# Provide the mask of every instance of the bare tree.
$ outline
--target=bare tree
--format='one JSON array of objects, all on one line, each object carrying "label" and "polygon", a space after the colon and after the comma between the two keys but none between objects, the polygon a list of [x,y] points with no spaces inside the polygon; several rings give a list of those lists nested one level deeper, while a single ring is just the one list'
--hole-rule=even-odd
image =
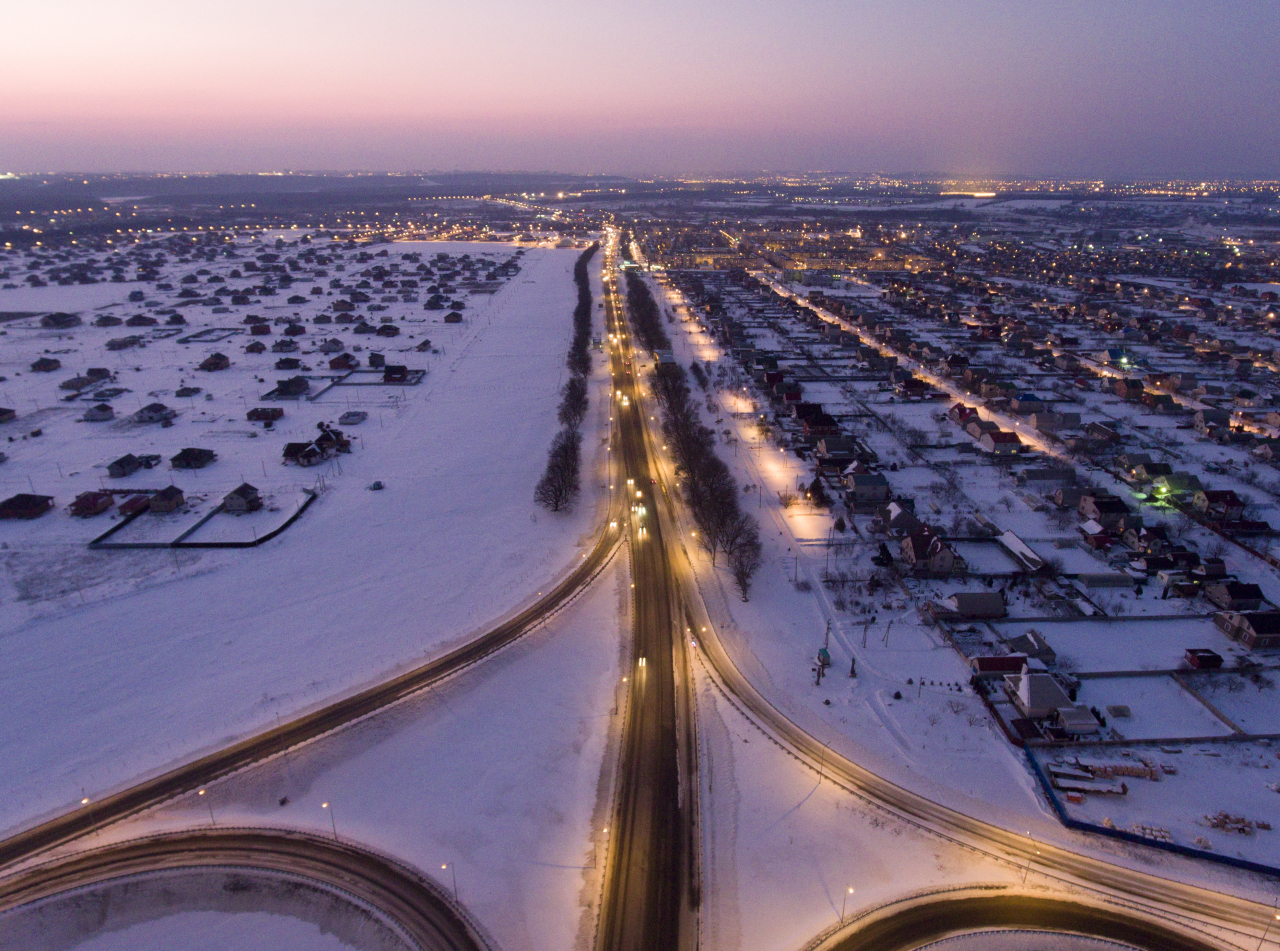
[{"label": "bare tree", "polygon": [[576,429],[564,429],[556,437],[549,452],[546,470],[536,486],[534,497],[536,503],[553,512],[571,509],[580,491],[580,450],[581,436]]},{"label": "bare tree", "polygon": [[583,376],[572,375],[562,390],[562,400],[559,408],[558,417],[563,426],[573,429],[577,429],[585,416],[588,406],[588,398],[586,381]]},{"label": "bare tree", "polygon": [[750,530],[744,538],[740,539],[728,559],[735,581],[744,601],[748,601],[751,582],[762,563],[762,546],[755,521],[749,518]]}]

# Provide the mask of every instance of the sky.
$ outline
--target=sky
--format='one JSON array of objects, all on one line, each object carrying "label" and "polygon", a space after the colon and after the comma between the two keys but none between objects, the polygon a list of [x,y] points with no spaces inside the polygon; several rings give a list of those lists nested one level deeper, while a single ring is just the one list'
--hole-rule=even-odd
[{"label": "sky", "polygon": [[1280,2],[1261,0],[646,0],[624,4],[609,0],[204,0],[43,0],[6,6],[0,74],[0,171],[525,170],[663,175],[812,170],[1097,178],[1280,178],[1280,80],[1273,40],[1280,32]]}]

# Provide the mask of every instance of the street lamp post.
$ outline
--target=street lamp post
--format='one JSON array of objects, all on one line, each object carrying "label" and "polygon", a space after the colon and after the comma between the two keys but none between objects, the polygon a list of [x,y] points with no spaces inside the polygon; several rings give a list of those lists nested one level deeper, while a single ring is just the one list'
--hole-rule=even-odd
[{"label": "street lamp post", "polygon": [[[1258,947],[1258,951],[1262,951],[1263,945],[1264,945],[1272,923],[1272,921],[1268,920]],[[1273,920],[1280,920],[1280,914],[1273,914]]]},{"label": "street lamp post", "polygon": [[847,887],[843,898],[840,918],[840,922],[842,925],[846,913],[848,896],[854,893],[854,887]]},{"label": "street lamp post", "polygon": [[441,866],[442,870],[448,868],[451,872],[452,878],[453,892],[455,903],[459,903],[456,875],[456,863],[446,863]]},{"label": "street lamp post", "polygon": [[[216,825],[216,820],[212,808],[210,799],[204,799],[210,815],[211,820],[211,824]],[[207,791],[203,788],[198,791],[198,797],[205,797]]]},{"label": "street lamp post", "polygon": [[[1030,868],[1034,860],[1034,856],[1028,856],[1028,862],[1024,870],[1022,878],[1022,884],[1025,884],[1029,873]],[[1035,857],[1041,854],[1039,850],[1035,850]]]},{"label": "street lamp post", "polygon": [[330,802],[327,801],[322,803],[322,809],[328,810],[331,820],[331,824],[335,840],[339,839],[336,829],[336,820],[333,808]]}]

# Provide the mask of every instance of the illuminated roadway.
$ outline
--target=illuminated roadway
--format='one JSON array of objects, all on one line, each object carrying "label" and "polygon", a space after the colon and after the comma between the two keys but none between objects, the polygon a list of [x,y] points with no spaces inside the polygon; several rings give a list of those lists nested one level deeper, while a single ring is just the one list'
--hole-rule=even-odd
[{"label": "illuminated roadway", "polygon": [[608,244],[605,261],[605,306],[615,387],[612,411],[616,419],[618,470],[632,507],[628,529],[633,577],[633,654],[628,676],[627,709],[622,731],[620,763],[597,944],[604,951],[669,951],[696,946],[694,914],[698,900],[696,814],[683,790],[697,786],[689,780],[695,765],[683,643],[675,634],[677,611],[671,564],[655,508],[655,496],[663,494],[651,476],[642,405],[636,383],[637,364],[626,330],[620,320],[616,281],[612,268],[613,245]]},{"label": "illuminated roadway", "polygon": [[349,898],[372,906],[391,919],[424,951],[480,951],[488,945],[440,887],[406,866],[347,843],[303,833],[276,830],[222,828],[161,835],[119,843],[25,870],[21,874],[0,880],[0,910],[115,878],[174,870],[213,867],[300,876],[319,883]]}]

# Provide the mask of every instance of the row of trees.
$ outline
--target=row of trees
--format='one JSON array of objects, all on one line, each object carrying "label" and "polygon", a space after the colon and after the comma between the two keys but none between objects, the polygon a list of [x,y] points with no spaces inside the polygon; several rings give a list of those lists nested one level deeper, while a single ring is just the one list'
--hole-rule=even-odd
[{"label": "row of trees", "polygon": [[[762,548],[757,521],[741,510],[737,483],[728,466],[714,453],[715,432],[702,423],[683,368],[672,365],[655,374],[651,388],[662,412],[664,437],[673,454],[681,487],[698,530],[699,541],[715,562],[719,553],[723,552],[744,601],[748,596],[752,579],[762,564]],[[635,273],[627,272],[628,305],[637,337],[648,351],[670,349],[670,341],[661,323],[659,310],[647,286]]]},{"label": "row of trees", "polygon": [[588,408],[588,391],[587,378],[592,370],[589,349],[592,324],[592,297],[589,280],[588,265],[599,246],[597,242],[586,249],[575,264],[574,275],[578,296],[573,315],[574,332],[566,363],[571,375],[562,390],[557,417],[563,428],[556,436],[549,451],[546,470],[535,488],[535,503],[553,512],[571,509],[581,490],[581,426]]}]

